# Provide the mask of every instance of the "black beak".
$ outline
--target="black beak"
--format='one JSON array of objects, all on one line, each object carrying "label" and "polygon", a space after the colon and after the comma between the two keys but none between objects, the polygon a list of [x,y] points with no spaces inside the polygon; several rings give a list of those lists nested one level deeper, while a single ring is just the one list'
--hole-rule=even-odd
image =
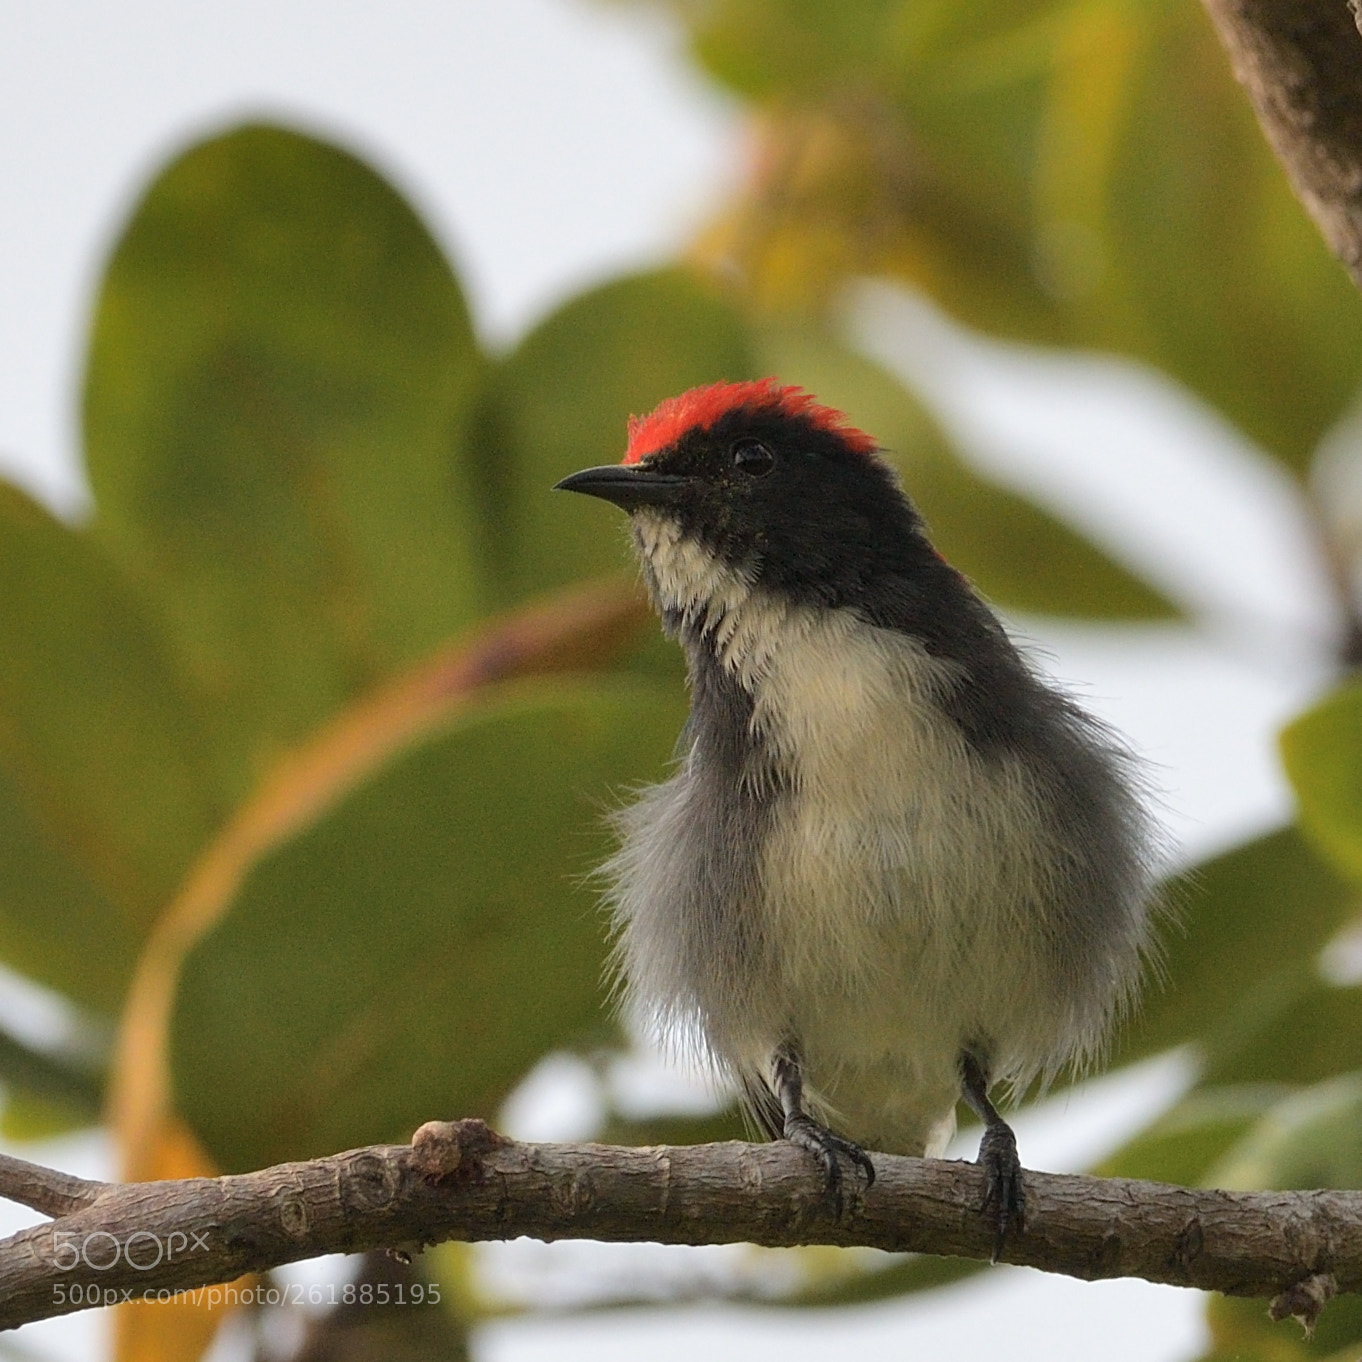
[{"label": "black beak", "polygon": [[691,480],[687,477],[662,474],[640,467],[628,465],[608,465],[586,469],[568,476],[557,483],[554,490],[568,490],[606,499],[627,512],[646,506],[664,506],[673,503]]}]

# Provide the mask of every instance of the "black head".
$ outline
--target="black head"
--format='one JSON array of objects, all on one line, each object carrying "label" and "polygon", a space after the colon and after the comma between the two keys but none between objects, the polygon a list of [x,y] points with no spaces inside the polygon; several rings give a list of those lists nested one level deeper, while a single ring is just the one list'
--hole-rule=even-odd
[{"label": "black head", "polygon": [[[722,588],[724,574],[705,570],[709,561],[800,605],[848,609],[873,625],[909,635],[930,654],[959,664],[960,686],[943,704],[972,742],[1013,748],[1044,695],[991,611],[960,574],[946,564],[930,545],[919,517],[870,437],[845,425],[840,413],[818,405],[804,392],[769,380],[696,389],[665,402],[648,417],[631,423],[629,449],[623,464],[583,470],[557,486],[609,499],[636,517],[671,522],[675,535],[652,533],[636,522],[636,541],[646,558],[664,544],[689,540],[706,551],[699,562],[673,553],[673,567],[693,574],[683,607],[658,598],[674,628],[694,609],[702,621],[712,620],[703,593]],[[705,622],[690,643],[708,647]]]},{"label": "black head", "polygon": [[629,451],[623,464],[589,469],[563,480],[558,487],[603,497],[628,511],[664,516],[726,566],[736,567],[768,588],[832,605],[861,605],[875,585],[908,575],[925,562],[939,563],[926,540],[917,515],[869,436],[846,426],[841,414],[819,405],[799,390],[765,382],[721,385],[693,390],[660,406],[650,417],[631,423]]}]

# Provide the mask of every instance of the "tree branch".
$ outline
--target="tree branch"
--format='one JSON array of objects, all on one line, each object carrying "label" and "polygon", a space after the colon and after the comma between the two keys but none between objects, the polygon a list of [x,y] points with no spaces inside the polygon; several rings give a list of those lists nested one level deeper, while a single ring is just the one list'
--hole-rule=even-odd
[{"label": "tree branch", "polygon": [[[745,1241],[771,1246],[834,1244],[987,1259],[993,1246],[993,1218],[980,1213],[983,1180],[976,1164],[875,1155],[876,1183],[856,1194],[841,1221],[835,1219],[819,1173],[805,1153],[783,1142],[640,1148],[512,1142],[472,1120],[423,1126],[410,1146],[375,1146],[243,1175],[120,1185],[91,1183],[14,1159],[0,1160],[0,1195],[62,1215],[0,1241],[0,1328],[100,1304],[159,1298],[322,1254],[388,1248],[412,1250],[448,1239],[571,1238],[692,1244]],[[1089,1280],[1126,1276],[1247,1296],[1275,1297],[1274,1313],[1313,1316],[1335,1289],[1362,1289],[1362,1192],[1245,1192],[1195,1190],[1146,1182],[1027,1172],[1027,1226],[1007,1244],[1004,1260]]]},{"label": "tree branch", "polygon": [[77,1177],[0,1153],[0,1195],[52,1217],[59,1217],[90,1206],[110,1188],[109,1184]]},{"label": "tree branch", "polygon": [[1362,288],[1362,36],[1346,0],[1204,0],[1240,82],[1245,86],[1265,134],[1285,168],[1294,190],[1357,285]]}]

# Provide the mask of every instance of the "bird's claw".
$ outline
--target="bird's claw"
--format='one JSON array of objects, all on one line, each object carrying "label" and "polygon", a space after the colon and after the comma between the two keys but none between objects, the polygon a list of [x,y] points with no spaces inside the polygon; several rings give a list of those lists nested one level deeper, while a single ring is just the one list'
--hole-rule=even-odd
[{"label": "bird's claw", "polygon": [[790,1142],[814,1155],[821,1165],[824,1175],[826,1191],[832,1198],[836,1219],[841,1220],[843,1212],[843,1175],[839,1155],[865,1174],[867,1188],[873,1184],[876,1176],[874,1166],[868,1154],[857,1144],[834,1133],[811,1118],[802,1114],[786,1119],[783,1136]]},{"label": "bird's claw", "polygon": [[998,1262],[1010,1231],[1023,1229],[1025,1214],[1025,1194],[1022,1169],[1013,1132],[1005,1123],[1000,1123],[986,1127],[980,1146],[978,1161],[985,1174],[985,1193],[981,1207],[984,1213],[995,1212],[996,1233],[991,1262]]}]

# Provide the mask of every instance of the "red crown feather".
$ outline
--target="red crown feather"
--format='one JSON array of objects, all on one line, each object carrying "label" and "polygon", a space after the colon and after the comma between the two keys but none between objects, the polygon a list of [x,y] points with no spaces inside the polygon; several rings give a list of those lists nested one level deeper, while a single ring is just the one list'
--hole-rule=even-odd
[{"label": "red crown feather", "polygon": [[622,463],[631,464],[674,443],[690,429],[707,429],[729,412],[742,407],[804,420],[816,428],[836,434],[853,451],[869,455],[879,447],[874,438],[848,425],[844,413],[817,403],[813,396],[796,386],[782,386],[774,376],[759,380],[736,383],[720,383],[697,387],[665,400],[647,417],[631,417],[628,429],[628,448]]}]

